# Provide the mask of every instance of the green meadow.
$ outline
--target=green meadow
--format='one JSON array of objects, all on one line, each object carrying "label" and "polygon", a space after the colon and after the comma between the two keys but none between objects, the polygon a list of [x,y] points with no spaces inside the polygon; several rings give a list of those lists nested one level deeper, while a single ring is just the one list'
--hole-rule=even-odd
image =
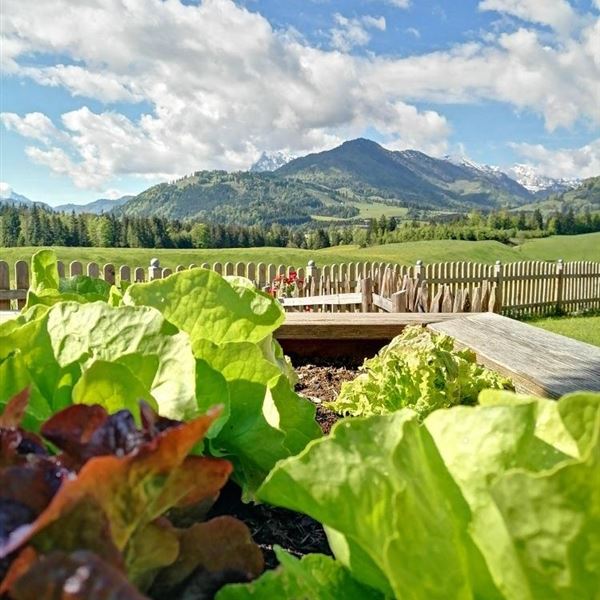
[{"label": "green meadow", "polygon": [[[510,246],[492,241],[465,241],[449,240],[410,242],[361,248],[357,246],[340,246],[318,250],[305,250],[294,248],[277,248],[273,247],[191,250],[166,249],[84,248],[54,247],[59,259],[66,263],[76,260],[84,262],[111,263],[117,265],[148,266],[151,258],[159,258],[162,267],[173,268],[180,264],[184,265],[219,262],[259,262],[303,266],[311,259],[320,265],[344,262],[369,261],[383,261],[409,265],[420,259],[427,262],[465,261],[492,263],[498,260],[509,262],[524,260],[556,260],[560,258],[566,261],[580,260],[600,261],[600,232],[578,236],[557,236],[541,239],[529,240],[518,246]],[[38,248],[30,247],[0,248],[0,260],[9,262],[11,274],[16,260],[28,260]]]}]

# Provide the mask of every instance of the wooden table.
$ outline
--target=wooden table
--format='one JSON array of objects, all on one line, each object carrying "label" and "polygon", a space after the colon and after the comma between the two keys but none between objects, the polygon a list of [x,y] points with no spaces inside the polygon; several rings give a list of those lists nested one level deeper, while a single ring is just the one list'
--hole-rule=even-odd
[{"label": "wooden table", "polygon": [[448,334],[454,338],[457,347],[470,347],[476,354],[479,362],[512,378],[519,391],[556,398],[566,393],[579,390],[600,391],[600,348],[505,317],[492,313],[481,313],[476,315],[466,315],[460,319],[449,320],[428,325],[431,330]]}]

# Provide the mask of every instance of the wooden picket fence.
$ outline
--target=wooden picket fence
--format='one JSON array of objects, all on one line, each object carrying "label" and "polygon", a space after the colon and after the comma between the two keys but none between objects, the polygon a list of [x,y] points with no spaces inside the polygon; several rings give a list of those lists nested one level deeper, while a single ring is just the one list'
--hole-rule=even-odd
[{"label": "wooden picket fence", "polygon": [[[559,262],[554,263],[538,261],[488,264],[465,262],[453,262],[426,264],[420,261],[413,265],[367,262],[336,264],[319,267],[312,261],[303,267],[257,263],[226,263],[178,265],[175,272],[198,266],[210,269],[223,275],[236,275],[249,278],[258,289],[269,289],[277,276],[287,276],[294,271],[301,282],[290,298],[280,299],[285,308],[290,311],[365,312],[480,312],[489,310],[515,316],[552,314],[558,312],[570,313],[585,310],[600,310],[600,262]],[[110,283],[147,281],[169,276],[173,271],[160,265],[155,258],[149,267],[75,262],[66,265],[59,262],[60,276],[88,275],[102,278]],[[0,310],[23,308],[30,281],[29,263],[25,261],[17,261],[12,275],[7,263],[0,260]]]}]

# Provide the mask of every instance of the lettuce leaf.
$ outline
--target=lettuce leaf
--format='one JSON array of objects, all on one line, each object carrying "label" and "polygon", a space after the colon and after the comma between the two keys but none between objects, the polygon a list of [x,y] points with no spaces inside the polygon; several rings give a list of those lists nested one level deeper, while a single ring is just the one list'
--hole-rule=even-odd
[{"label": "lettuce leaf", "polygon": [[188,336],[169,324],[158,311],[148,307],[112,307],[103,302],[82,304],[75,302],[61,302],[44,311],[34,308],[37,317],[29,319],[26,312],[20,326],[14,327],[10,323],[0,326],[0,371],[12,375],[0,381],[0,407],[16,392],[15,386],[32,385],[32,395],[26,423],[35,430],[44,419],[74,401],[101,402],[112,410],[137,407],[137,400],[142,399],[158,407],[161,414],[173,418],[191,418],[199,413],[195,395],[195,361]]},{"label": "lettuce leaf", "polygon": [[32,279],[27,298],[26,308],[40,305],[45,306],[51,306],[59,302],[72,301],[82,303],[100,301],[108,301],[111,290],[111,285],[101,279],[80,275],[68,278],[59,278],[56,254],[51,250],[40,250],[32,256]]},{"label": "lettuce leaf", "polygon": [[330,557],[318,554],[308,555],[299,560],[276,546],[275,551],[280,567],[276,570],[268,572],[252,583],[247,585],[235,584],[226,586],[216,595],[216,600],[247,600],[265,598],[284,600],[383,600],[384,596],[375,590],[361,584],[352,578],[348,570]]},{"label": "lettuce leaf", "polygon": [[408,599],[445,599],[451,589],[454,598],[503,598],[514,600],[592,598],[600,587],[600,394],[585,393],[567,395],[557,402],[490,391],[482,399],[483,406],[453,408],[434,412],[421,424],[415,412],[405,409],[389,415],[343,420],[335,426],[329,437],[310,443],[300,455],[278,463],[257,493],[266,502],[303,512],[324,523],[335,557],[358,580],[385,593]]},{"label": "lettuce leaf", "polygon": [[201,268],[175,274],[165,279],[130,285],[124,297],[124,305],[148,305],[160,310],[165,319],[189,335],[196,360],[196,395],[199,406],[204,408],[219,399],[225,406],[222,416],[207,435],[209,451],[214,455],[228,457],[234,464],[234,479],[242,486],[245,500],[251,497],[278,460],[300,452],[309,441],[320,436],[321,432],[314,418],[315,410],[313,404],[297,395],[292,388],[295,374],[279,345],[273,338],[273,333],[285,318],[281,307],[273,298],[255,289],[247,278],[224,278],[213,272]]},{"label": "lettuce leaf", "polygon": [[502,389],[513,389],[509,380],[477,364],[475,354],[469,350],[455,351],[452,338],[426,330],[418,325],[407,329],[374,357],[366,360],[359,375],[352,381],[343,383],[339,396],[335,401],[325,405],[329,408],[343,415],[366,416],[374,414],[386,414],[405,407],[411,408],[423,418],[436,409],[449,407],[458,404],[475,404],[480,391],[487,388]]}]

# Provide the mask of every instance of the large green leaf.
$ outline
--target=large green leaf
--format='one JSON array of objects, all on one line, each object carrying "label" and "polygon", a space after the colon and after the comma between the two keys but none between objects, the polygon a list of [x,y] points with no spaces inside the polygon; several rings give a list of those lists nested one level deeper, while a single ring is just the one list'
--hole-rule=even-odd
[{"label": "large green leaf", "polygon": [[46,290],[57,290],[59,286],[59,276],[55,251],[50,250],[40,250],[33,255],[31,265],[31,280],[30,289],[37,293],[40,293]]},{"label": "large green leaf", "polygon": [[129,286],[124,298],[124,304],[147,305],[159,309],[167,321],[189,334],[196,359],[196,393],[198,405],[204,409],[216,402],[225,404],[224,411],[207,436],[209,450],[216,455],[229,457],[234,464],[234,477],[243,489],[245,498],[250,498],[277,461],[301,451],[307,442],[322,435],[314,419],[315,410],[312,404],[296,395],[291,386],[295,377],[294,371],[271,333],[283,322],[284,315],[280,305],[271,297],[256,290],[249,280],[238,277],[224,278],[213,272],[201,268],[174,274],[166,279]]},{"label": "large green leaf", "polygon": [[[130,386],[129,394],[122,401],[129,406],[132,393],[140,393],[140,384],[152,394],[148,401],[156,400],[161,414],[173,418],[189,418],[199,413],[195,396],[195,361],[188,336],[166,322],[159,312],[149,307],[111,307],[103,302],[84,304],[68,302],[56,304],[45,312],[38,311],[39,316],[16,327],[6,328],[6,336],[0,329],[0,362],[18,354],[28,374],[25,379],[39,391],[53,412],[70,403],[73,388],[82,373],[98,361],[123,365],[114,367],[115,384],[123,390]],[[78,395],[99,373],[95,372],[78,386]],[[104,381],[111,377],[109,364],[103,364]],[[0,387],[0,403],[11,396]]]},{"label": "large green leaf", "polygon": [[594,598],[600,586],[600,443],[600,394],[574,393],[557,402],[501,393],[483,397],[484,406],[451,408],[434,412],[420,426],[416,415],[407,409],[387,416],[341,421],[329,437],[312,443],[299,455],[278,463],[258,492],[259,499],[303,512],[324,523],[336,558],[359,580],[402,599],[447,598],[451,589],[453,598],[503,598],[514,600],[545,598]]},{"label": "large green leaf", "polygon": [[59,302],[70,301],[83,303],[108,300],[111,288],[110,284],[101,279],[82,275],[66,278],[59,278],[57,258],[55,252],[51,250],[40,250],[32,256],[32,280],[27,297],[27,309],[36,306],[51,306]]},{"label": "large green leaf", "polygon": [[194,342],[201,339],[206,339],[216,343],[236,341],[259,342],[274,331],[284,320],[283,310],[274,299],[248,285],[234,281],[229,282],[215,272],[204,269],[191,269],[154,282],[132,284],[128,289],[124,297],[124,303],[129,304],[153,306],[162,312],[166,319],[188,334]]},{"label": "large green leaf", "polygon": [[263,500],[307,513],[336,532],[329,539],[336,556],[359,581],[401,598],[447,598],[448,590],[453,589],[455,598],[468,598],[472,563],[477,554],[466,533],[470,510],[447,470],[431,437],[419,424],[416,413],[405,409],[388,416],[343,421],[337,424],[329,437],[312,443],[302,454],[278,464],[257,494]]},{"label": "large green leaf", "polygon": [[301,451],[308,441],[320,436],[320,430],[314,419],[315,409],[313,405],[300,397],[291,389],[287,380],[276,365],[264,358],[262,351],[257,345],[247,342],[231,342],[218,345],[205,341],[198,341],[195,345],[196,356],[221,376],[226,383],[229,397],[229,418],[210,442],[211,450],[221,456],[228,456],[234,465],[234,477],[242,486],[247,497],[251,496],[278,460]]},{"label": "large green leaf", "polygon": [[357,582],[344,567],[330,557],[318,554],[308,555],[299,560],[275,546],[275,551],[281,567],[273,571],[269,571],[253,583],[246,585],[234,584],[225,586],[216,596],[216,600],[241,600],[262,599],[297,600],[383,600],[384,596],[375,590]]},{"label": "large green leaf", "polygon": [[84,372],[73,388],[72,399],[74,403],[87,404],[97,404],[103,407],[110,413],[125,409],[129,410],[135,417],[139,418],[139,402],[144,399],[154,410],[158,410],[157,402],[150,392],[134,374],[124,365],[117,362],[110,362],[102,360],[96,360]]}]

